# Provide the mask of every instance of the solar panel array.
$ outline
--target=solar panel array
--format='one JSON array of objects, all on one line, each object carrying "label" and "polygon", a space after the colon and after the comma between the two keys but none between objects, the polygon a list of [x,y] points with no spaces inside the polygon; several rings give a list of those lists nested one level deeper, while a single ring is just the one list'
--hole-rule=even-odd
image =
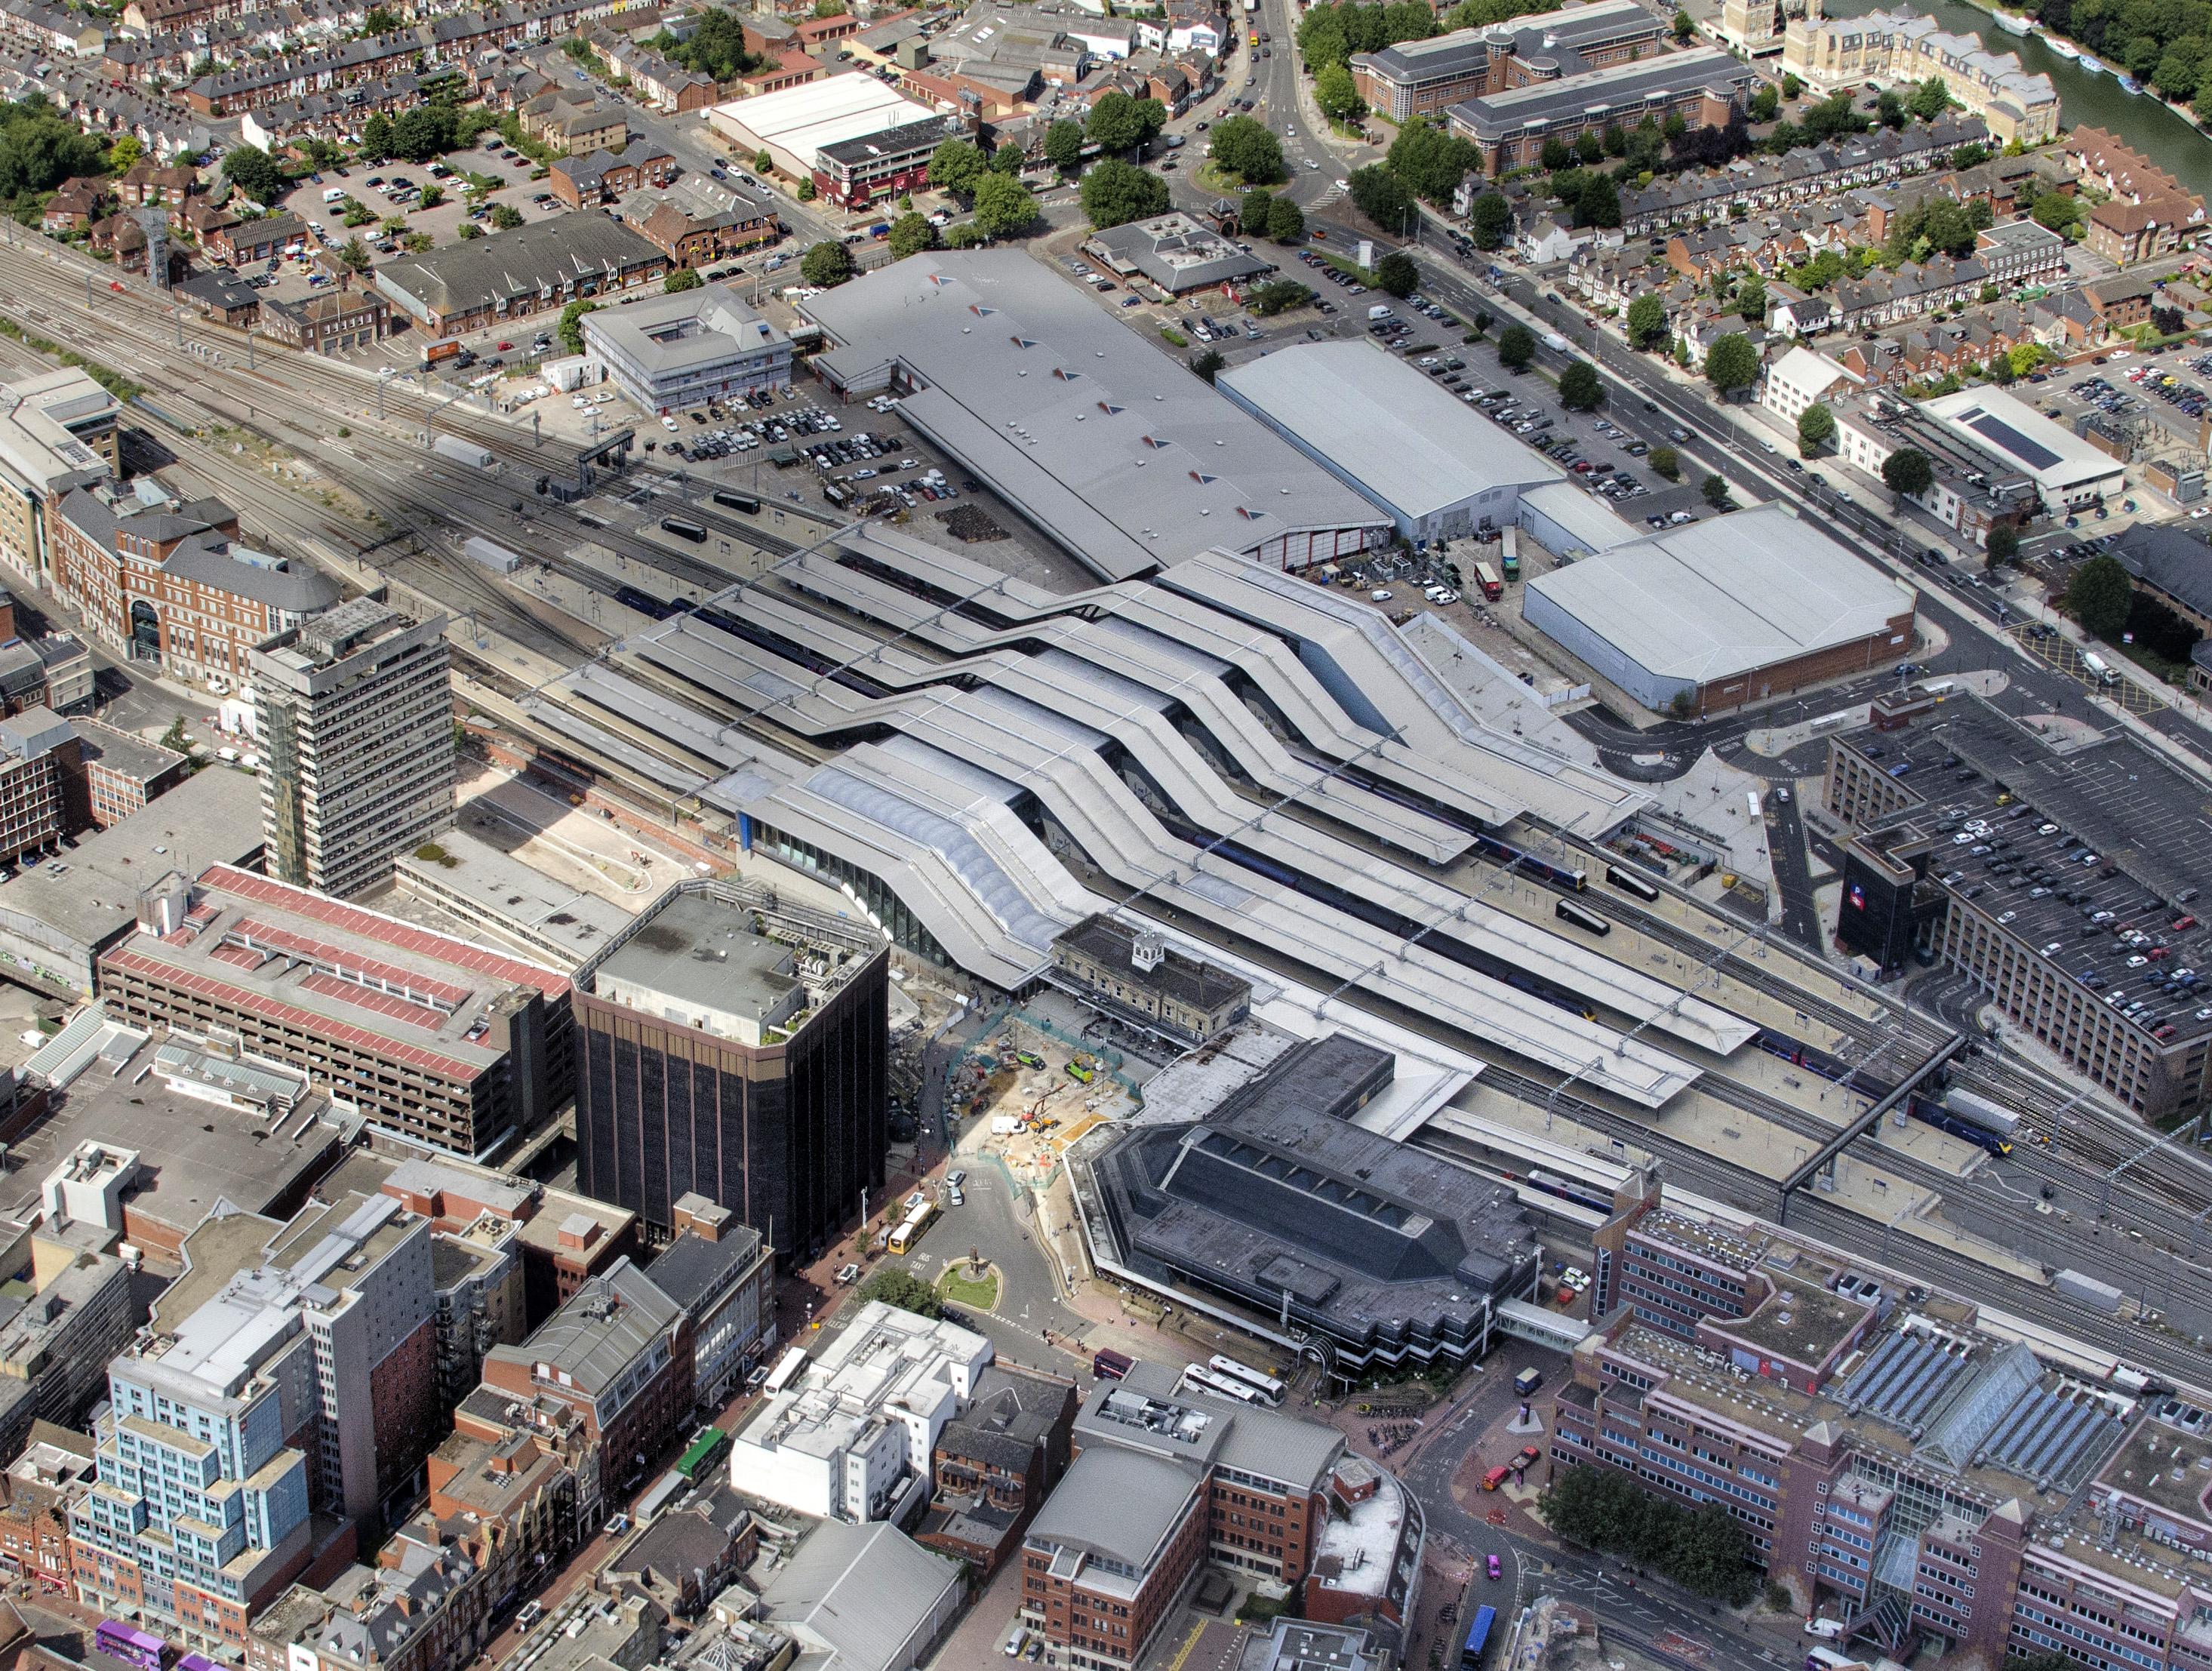
[{"label": "solar panel array", "polygon": [[1933,1340],[1921,1334],[1899,1332],[1890,1334],[1843,1387],[1844,1401],[1863,1406],[1868,1413],[1907,1429],[1923,1421],[1970,1364],[1965,1349],[1950,1342]]}]

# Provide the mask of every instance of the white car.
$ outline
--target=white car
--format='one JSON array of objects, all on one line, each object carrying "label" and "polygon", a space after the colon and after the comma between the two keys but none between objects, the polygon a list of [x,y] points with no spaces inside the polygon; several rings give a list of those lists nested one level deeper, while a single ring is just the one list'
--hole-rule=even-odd
[{"label": "white car", "polygon": [[664,428],[672,432],[676,431],[678,427],[676,421],[672,416],[664,416],[659,419]]},{"label": "white car", "polygon": [[1310,171],[1318,171],[1321,166],[1318,161],[1310,158],[1305,161],[1304,167]]}]

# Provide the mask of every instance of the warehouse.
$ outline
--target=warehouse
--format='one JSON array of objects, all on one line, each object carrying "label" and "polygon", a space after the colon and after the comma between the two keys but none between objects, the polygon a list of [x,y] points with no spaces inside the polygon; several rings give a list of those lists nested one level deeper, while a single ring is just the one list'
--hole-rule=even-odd
[{"label": "warehouse", "polygon": [[[1416,543],[1439,541],[1523,525],[1550,549],[1560,550],[1551,526],[1531,526],[1523,493],[1565,480],[1565,471],[1405,362],[1363,339],[1308,343],[1280,350],[1219,372],[1215,386],[1223,394],[1388,515],[1400,537]],[[1613,544],[1634,538],[1636,531],[1591,501],[1592,508],[1619,530]],[[1587,537],[1571,542],[1578,549],[1595,549]]]},{"label": "warehouse", "polygon": [[1962,440],[2005,465],[2026,472],[2033,478],[2047,515],[2057,518],[2118,498],[2125,488],[2124,462],[2105,453],[2017,398],[1996,388],[1977,387],[1923,403],[1923,411]]},{"label": "warehouse", "polygon": [[1912,647],[1917,595],[1780,507],[1769,506],[1668,530],[1531,580],[1523,594],[1523,617],[1583,662],[1651,710],[1703,714],[1728,710],[1903,658]]},{"label": "warehouse", "polygon": [[1301,453],[1021,250],[919,254],[802,301],[801,310],[836,345],[813,361],[817,377],[847,399],[888,391],[904,396],[901,416],[1103,580],[1129,579],[1220,546],[1279,570],[1357,553],[1386,535],[1388,520],[1362,496],[1313,469]]},{"label": "warehouse", "polygon": [[744,157],[754,157],[765,149],[775,172],[790,179],[813,181],[819,191],[825,149],[937,120],[936,113],[872,76],[850,73],[717,105],[708,113],[709,123]]}]

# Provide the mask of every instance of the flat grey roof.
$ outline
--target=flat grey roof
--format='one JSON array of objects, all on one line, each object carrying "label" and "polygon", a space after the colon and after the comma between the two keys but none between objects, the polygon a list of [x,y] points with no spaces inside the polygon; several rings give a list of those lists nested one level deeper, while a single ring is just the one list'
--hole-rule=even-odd
[{"label": "flat grey roof", "polygon": [[1192,1467],[1164,1457],[1111,1445],[1085,1445],[1031,1523],[1027,1534],[1030,1541],[1079,1549],[1143,1570],[1149,1568],[1197,1490],[1200,1476]]},{"label": "flat grey roof", "polygon": [[1639,118],[1651,102],[1706,85],[1729,88],[1750,82],[1754,73],[1721,47],[1694,47],[1632,61],[1555,81],[1543,81],[1465,101],[1450,107],[1451,122],[1481,138],[1495,142],[1513,137],[1527,128],[1540,128],[1565,116],[1612,115],[1628,125]]},{"label": "flat grey roof", "polygon": [[704,893],[675,892],[666,895],[592,970],[593,979],[611,978],[660,993],[679,1000],[724,1010],[770,1006],[798,983],[789,970],[790,950],[753,932],[751,912]]},{"label": "flat grey roof", "polygon": [[894,362],[924,386],[901,405],[901,415],[993,485],[1000,495],[1104,579],[1131,577],[1215,545],[1246,551],[1295,534],[1379,527],[1382,519],[1359,496],[1316,470],[1298,452],[1021,251],[919,254],[803,301],[800,308],[839,345],[817,361],[833,381],[868,386]]},{"label": "flat grey roof", "polygon": [[105,830],[82,837],[76,848],[25,871],[0,888],[0,914],[33,918],[53,933],[89,951],[135,924],[138,893],[173,869],[193,875],[210,863],[244,863],[262,850],[261,791],[257,775],[227,766],[206,767],[150,802],[145,809]]},{"label": "flat grey roof", "polygon": [[832,1648],[840,1671],[904,1671],[917,1632],[944,1603],[947,1592],[963,1583],[960,1567],[882,1521],[861,1526],[833,1520],[817,1522],[760,1591],[769,1622],[801,1625]]},{"label": "flat grey roof", "polygon": [[1402,360],[1363,338],[1298,344],[1220,371],[1215,382],[1234,402],[1287,434],[1383,507],[1415,520],[1477,498],[1486,491],[1564,480],[1563,471]]},{"label": "flat grey roof", "polygon": [[1867,563],[1814,526],[1771,505],[1709,519],[1650,536],[1531,580],[1528,587],[1656,676],[1710,683],[1876,634],[1914,606],[1912,591]]},{"label": "flat grey roof", "polygon": [[618,309],[601,309],[583,318],[586,342],[595,337],[653,376],[665,376],[715,363],[787,340],[785,334],[741,299],[728,285],[717,283],[632,302]]}]

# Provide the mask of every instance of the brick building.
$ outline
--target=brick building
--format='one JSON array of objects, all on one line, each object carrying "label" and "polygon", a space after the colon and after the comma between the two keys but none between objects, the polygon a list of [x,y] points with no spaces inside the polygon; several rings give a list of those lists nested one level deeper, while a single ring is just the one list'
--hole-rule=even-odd
[{"label": "brick building", "polygon": [[0,1569],[35,1584],[40,1592],[67,1595],[72,1593],[68,1536],[70,1512],[93,1487],[97,1472],[94,1444],[88,1436],[45,1421],[35,1421],[23,1450],[0,1476]]},{"label": "brick building", "polygon": [[994,1364],[978,1373],[969,1407],[942,1430],[933,1451],[935,1498],[917,1540],[971,1562],[986,1577],[1018,1548],[1025,1530],[1067,1467],[1079,1390],[1071,1380],[1015,1366]]},{"label": "brick building", "polygon": [[391,304],[374,285],[342,283],[301,301],[272,300],[264,302],[260,317],[262,333],[281,343],[303,352],[331,355],[361,349],[383,339],[391,331]]},{"label": "brick building", "polygon": [[1522,27],[1510,24],[1468,28],[1351,57],[1350,66],[1357,89],[1370,107],[1396,124],[1418,117],[1440,118],[1443,112],[1463,100],[1631,62],[1663,49],[1665,21],[1632,0],[1597,0],[1594,3],[1547,15]]}]

